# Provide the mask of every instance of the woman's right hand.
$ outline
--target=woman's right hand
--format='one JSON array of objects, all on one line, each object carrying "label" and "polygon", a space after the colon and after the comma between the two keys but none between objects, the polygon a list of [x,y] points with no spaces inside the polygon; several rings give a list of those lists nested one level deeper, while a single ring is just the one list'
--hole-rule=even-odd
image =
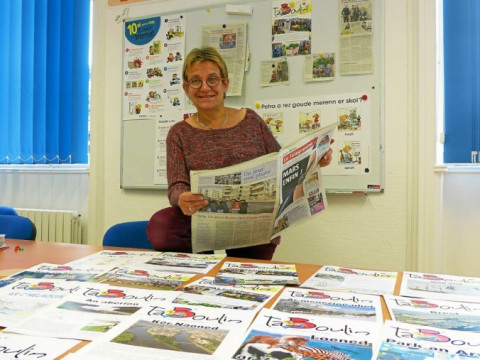
[{"label": "woman's right hand", "polygon": [[200,209],[208,205],[208,200],[205,199],[203,195],[199,194],[194,194],[189,191],[181,193],[178,200],[178,205],[184,214],[190,216],[192,215]]}]

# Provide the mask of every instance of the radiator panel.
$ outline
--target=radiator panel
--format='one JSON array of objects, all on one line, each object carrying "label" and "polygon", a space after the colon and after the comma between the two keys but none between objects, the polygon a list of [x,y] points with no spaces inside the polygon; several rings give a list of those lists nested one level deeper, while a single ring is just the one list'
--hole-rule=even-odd
[{"label": "radiator panel", "polygon": [[37,232],[36,241],[47,242],[82,244],[82,230],[80,218],[80,214],[76,211],[56,210],[32,209],[16,209],[19,215],[27,217],[35,224]]}]

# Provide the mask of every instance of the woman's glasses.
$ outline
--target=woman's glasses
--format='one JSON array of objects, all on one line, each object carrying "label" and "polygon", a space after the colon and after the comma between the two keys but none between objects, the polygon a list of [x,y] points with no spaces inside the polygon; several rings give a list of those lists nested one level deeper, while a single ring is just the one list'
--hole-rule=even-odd
[{"label": "woman's glasses", "polygon": [[[220,82],[223,78],[221,78],[215,75],[212,75],[207,78],[205,82],[210,87],[216,87]],[[193,78],[187,82],[191,88],[196,89],[198,89],[202,87],[203,82],[204,81],[198,78]]]}]

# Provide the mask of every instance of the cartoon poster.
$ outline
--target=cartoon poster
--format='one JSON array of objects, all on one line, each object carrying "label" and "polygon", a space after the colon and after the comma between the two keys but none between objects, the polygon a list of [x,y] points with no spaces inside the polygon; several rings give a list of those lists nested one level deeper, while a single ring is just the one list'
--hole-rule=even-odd
[{"label": "cartoon poster", "polygon": [[123,88],[123,119],[137,119],[157,117],[163,109],[184,108],[184,94],[181,82],[181,76],[185,47],[185,17],[181,15],[160,16],[130,21],[125,22],[124,35]]}]

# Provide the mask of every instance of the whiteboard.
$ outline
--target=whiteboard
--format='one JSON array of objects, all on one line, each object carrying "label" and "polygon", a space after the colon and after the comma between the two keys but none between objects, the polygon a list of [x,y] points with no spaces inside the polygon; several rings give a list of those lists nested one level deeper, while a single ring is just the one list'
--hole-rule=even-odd
[{"label": "whiteboard", "polygon": [[[303,56],[287,57],[290,81],[288,85],[265,87],[260,86],[260,63],[271,58],[271,39],[272,5],[271,1],[260,0],[241,4],[253,7],[252,15],[227,15],[225,6],[219,6],[182,11],[186,21],[185,52],[201,44],[201,26],[247,22],[249,50],[251,54],[249,68],[245,75],[242,96],[227,96],[226,105],[233,107],[249,107],[254,109],[256,104],[274,99],[325,97],[347,94],[368,94],[371,105],[369,129],[370,135],[368,172],[354,175],[328,174],[323,175],[326,191],[330,193],[363,193],[384,191],[384,131],[383,127],[384,51],[383,1],[373,1],[373,73],[369,74],[343,76],[336,74],[335,80],[326,82],[303,82],[304,60]],[[157,119],[122,119],[121,158],[120,183],[122,189],[166,189],[167,184],[156,184],[154,180],[155,156],[155,128]],[[338,58],[340,42],[339,27],[340,15],[338,2],[329,0],[314,0],[312,4],[312,52],[334,52]],[[150,9],[145,6],[145,17],[168,15],[158,12],[158,7],[152,5]]]}]

